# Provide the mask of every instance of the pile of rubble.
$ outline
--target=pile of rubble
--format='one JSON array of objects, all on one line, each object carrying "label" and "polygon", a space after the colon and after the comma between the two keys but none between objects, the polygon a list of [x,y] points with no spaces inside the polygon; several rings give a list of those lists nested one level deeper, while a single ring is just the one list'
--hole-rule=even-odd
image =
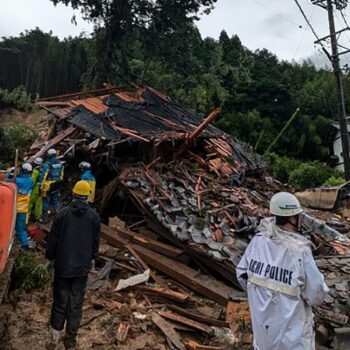
[{"label": "pile of rubble", "polygon": [[[90,273],[78,342],[80,349],[152,349],[157,350],[174,349],[201,349],[214,350],[238,348],[251,349],[251,329],[247,302],[242,301],[230,302],[227,308],[209,300],[164,275],[156,274],[148,268],[144,269],[144,261],[133,251],[131,246],[115,249],[111,245],[102,242],[95,270]],[[3,349],[16,349],[31,348],[35,342],[37,349],[44,349],[49,336],[48,329],[52,291],[49,283],[44,288],[27,293],[15,292],[10,293],[10,303],[1,304],[0,337]]]},{"label": "pile of rubble", "polygon": [[[111,217],[119,217],[125,224],[109,227],[104,225],[101,234],[108,244],[126,250],[143,268],[143,272],[136,279],[143,278],[152,280],[152,286],[138,287],[141,295],[183,293],[183,288],[193,291],[225,307],[226,317],[232,317],[231,334],[239,346],[243,345],[247,329],[246,304],[244,294],[228,285],[238,287],[234,270],[261,218],[268,215],[267,204],[273,193],[282,189],[280,184],[265,174],[259,157],[228,135],[210,124],[219,114],[220,110],[214,110],[208,117],[203,119],[173,102],[167,97],[151,88],[137,87],[112,88],[71,95],[66,95],[39,101],[39,105],[57,119],[44,139],[33,146],[29,154],[31,158],[43,155],[51,147],[57,148],[66,164],[68,179],[71,183],[78,177],[76,164],[81,160],[91,161],[97,180],[96,207],[107,225]],[[348,237],[306,215],[303,220],[304,230],[316,246],[315,254],[331,254],[334,259],[350,252],[350,242]],[[181,317],[190,318],[191,309],[181,314],[180,309],[162,305],[161,311],[149,316],[174,347],[182,349],[185,343],[167,322],[171,321],[188,328],[200,329],[180,321]],[[338,307],[347,303],[346,292],[338,288],[346,288],[346,283],[335,282],[330,299],[317,310],[318,328],[321,324],[330,331],[323,343],[329,343],[336,327],[324,316],[331,311],[335,313],[343,312],[348,317],[349,311]],[[109,276],[108,268],[117,264],[107,261],[95,283],[99,284]],[[342,279],[345,272],[340,269],[329,273],[336,273],[335,280]],[[237,323],[237,315],[242,307],[242,319]],[[163,280],[165,275],[170,279],[171,287]],[[205,314],[191,319],[199,322]],[[130,273],[136,270],[129,266],[125,269]],[[217,317],[215,322],[230,322]],[[343,328],[349,325],[347,320],[341,324]],[[207,326],[216,326],[212,323],[203,323]],[[172,289],[175,284],[181,290]],[[141,275],[148,270],[150,275]]]},{"label": "pile of rubble", "polygon": [[266,197],[259,194],[256,191],[241,187],[233,187],[231,183],[232,179],[213,176],[202,168],[196,169],[190,161],[175,161],[164,165],[155,166],[151,169],[142,166],[126,169],[120,176],[121,182],[130,198],[146,218],[150,226],[155,227],[162,225],[156,231],[169,241],[174,241],[191,255],[202,261],[205,266],[210,259],[210,267],[232,283],[236,278],[232,267],[238,264],[242,253],[247,246],[250,235],[254,233],[259,218],[266,216],[268,210],[260,206],[266,203]]}]

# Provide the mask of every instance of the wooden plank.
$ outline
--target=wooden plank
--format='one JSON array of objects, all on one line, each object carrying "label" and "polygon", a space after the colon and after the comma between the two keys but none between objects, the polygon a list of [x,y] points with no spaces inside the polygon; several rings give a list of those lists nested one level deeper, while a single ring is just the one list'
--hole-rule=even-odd
[{"label": "wooden plank", "polygon": [[43,102],[59,100],[70,100],[75,98],[76,99],[84,99],[91,96],[96,95],[109,94],[115,91],[121,90],[125,88],[126,87],[119,86],[121,87],[111,87],[86,91],[80,91],[82,92],[64,94],[50,97],[43,98],[38,100],[38,103]]},{"label": "wooden plank", "polygon": [[189,136],[182,145],[176,153],[177,158],[178,157],[189,149],[192,140],[196,138],[221,112],[221,108],[216,108],[213,112],[209,113],[211,114],[205,118]]},{"label": "wooden plank", "polygon": [[47,151],[51,148],[52,148],[71,134],[76,130],[76,127],[75,126],[71,126],[69,127],[60,133],[50,140],[48,142],[44,147],[33,156],[30,158],[29,162],[32,162],[35,158],[44,156]]},{"label": "wooden plank", "polygon": [[170,320],[184,325],[195,329],[198,331],[205,333],[209,335],[212,335],[214,330],[210,327],[194,320],[190,319],[178,314],[176,314],[170,311],[160,311],[159,314],[163,317]]},{"label": "wooden plank", "polygon": [[[237,292],[223,283],[212,278],[201,275],[195,270],[183,264],[143,247],[133,244],[132,247],[147,264],[151,266],[198,293],[208,298],[213,300],[222,305],[226,306],[230,296],[233,295]],[[101,238],[105,239],[110,244],[114,246],[121,247],[128,245],[128,241],[124,239],[114,230],[105,225],[101,224]]]},{"label": "wooden plank", "polygon": [[183,264],[166,257],[142,247],[134,248],[143,259],[151,266],[191,289],[204,296],[215,301],[220,304],[226,306],[230,296],[234,293],[233,289],[214,279],[212,279],[200,274],[195,270]]},{"label": "wooden plank", "polygon": [[109,244],[115,247],[125,247],[129,242],[125,239],[120,236],[116,231],[107,226],[103,224],[101,224],[101,228],[100,237],[107,241]]},{"label": "wooden plank", "polygon": [[121,227],[113,227],[112,230],[116,231],[119,235],[121,237],[129,241],[138,245],[143,246],[152,250],[168,257],[175,258],[180,255],[184,253],[184,250],[172,246],[158,241],[147,237],[143,235]]},{"label": "wooden plank", "polygon": [[183,250],[169,245],[155,240],[147,237],[141,234],[135,233],[126,229],[117,228],[117,231],[122,237],[128,239],[132,242],[138,245],[148,248],[152,250],[168,257],[175,258],[185,252]]},{"label": "wooden plank", "polygon": [[205,316],[190,312],[187,310],[183,308],[178,307],[174,305],[167,305],[167,308],[180,314],[186,317],[197,321],[208,325],[218,327],[229,328],[229,322],[219,320]]},{"label": "wooden plank", "polygon": [[152,316],[152,320],[155,324],[163,333],[170,342],[179,350],[186,350],[186,348],[182,342],[181,339],[180,335],[175,331],[171,324],[164,319],[158,314],[153,312]]},{"label": "wooden plank", "polygon": [[66,102],[52,101],[44,101],[40,102],[41,101],[37,102],[37,105],[41,107],[45,107],[60,106],[67,107],[71,106],[70,102]]},{"label": "wooden plank", "polygon": [[145,286],[139,285],[141,286],[136,286],[135,289],[143,291],[146,294],[150,294],[150,295],[154,294],[180,303],[184,303],[188,301],[190,297],[190,295],[186,293],[174,291],[164,287]]}]

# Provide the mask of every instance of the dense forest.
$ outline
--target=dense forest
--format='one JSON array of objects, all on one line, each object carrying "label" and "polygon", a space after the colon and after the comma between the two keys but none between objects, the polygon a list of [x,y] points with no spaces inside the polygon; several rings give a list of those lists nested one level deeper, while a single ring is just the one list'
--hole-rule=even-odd
[{"label": "dense forest", "polygon": [[[307,61],[300,64],[293,62],[280,61],[274,54],[263,48],[253,52],[244,47],[237,35],[230,36],[223,30],[218,40],[211,38],[202,38],[194,22],[199,10],[209,12],[216,1],[195,1],[185,2],[194,6],[186,8],[175,1],[172,9],[144,9],[140,3],[154,3],[140,0],[128,3],[139,4],[139,7],[130,8],[120,15],[124,20],[112,16],[111,8],[97,8],[86,5],[82,8],[85,17],[95,23],[95,31],[91,36],[69,37],[61,41],[51,33],[44,33],[39,28],[25,32],[18,37],[3,38],[0,42],[0,88],[10,90],[22,85],[33,98],[37,95],[44,97],[85,89],[102,87],[104,83],[123,84],[128,81],[151,85],[204,116],[217,106],[222,106],[222,115],[216,122],[218,126],[247,143],[260,153],[264,153],[268,150],[305,160],[327,160],[329,153],[327,138],[330,122],[336,118],[337,108],[334,79],[331,72],[323,69],[316,69],[312,63]],[[345,75],[345,95],[350,96],[350,79]],[[288,127],[276,143],[272,143],[280,131],[288,122]],[[82,2],[77,1],[61,0],[78,8]],[[115,2],[104,0],[100,3],[111,3]]]}]

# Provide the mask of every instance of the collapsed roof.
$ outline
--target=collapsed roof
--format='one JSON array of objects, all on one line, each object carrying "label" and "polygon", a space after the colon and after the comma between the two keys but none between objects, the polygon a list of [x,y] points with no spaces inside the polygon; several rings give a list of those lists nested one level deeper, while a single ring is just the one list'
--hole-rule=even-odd
[{"label": "collapsed roof", "polygon": [[[217,168],[222,165],[218,158],[230,159],[234,166],[230,166],[226,161],[225,168],[226,172],[238,173],[242,170],[257,170],[261,168],[261,158],[249,151],[236,140],[214,126],[205,123],[201,117],[194,113],[173,102],[166,96],[149,87],[137,89],[133,91],[125,91],[120,88],[103,89],[85,93],[65,95],[38,101],[38,105],[58,118],[58,124],[70,124],[104,141],[109,141],[105,145],[109,147],[125,142],[133,142],[138,141],[148,144],[152,142],[156,148],[164,141],[171,141],[202,140],[207,148],[214,152],[210,156],[210,163]],[[209,117],[216,117],[220,112],[216,110]],[[58,125],[57,130],[61,129]]]}]

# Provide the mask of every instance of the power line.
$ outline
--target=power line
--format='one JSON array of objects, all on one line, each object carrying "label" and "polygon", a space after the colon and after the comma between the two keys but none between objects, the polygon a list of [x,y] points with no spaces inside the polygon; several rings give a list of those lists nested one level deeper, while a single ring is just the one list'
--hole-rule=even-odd
[{"label": "power line", "polygon": [[[341,28],[342,26],[342,24],[336,12],[334,13],[338,22]],[[349,42],[350,40],[350,39],[348,35],[347,31],[344,32],[345,35],[348,40]],[[343,19],[345,23],[345,24],[349,29],[349,27],[345,18],[343,17]],[[340,33],[338,38],[339,40],[340,35]],[[343,14],[341,15],[343,16]]]},{"label": "power line", "polygon": [[343,10],[340,10],[341,15],[347,27],[349,27],[349,25],[343,12]]},{"label": "power line", "polygon": [[321,45],[322,49],[327,56],[330,61],[332,62],[332,58],[326,49],[323,44],[320,40],[311,23],[308,19],[306,15],[298,1],[299,0],[294,0],[301,13],[312,32],[319,43]]},{"label": "power line", "polygon": [[317,34],[311,24],[304,11],[298,1],[299,0],[294,0],[301,13],[309,27],[316,38],[318,41],[319,39],[319,38]]},{"label": "power line", "polygon": [[[294,53],[293,58],[294,60],[295,58],[297,53],[303,40],[305,36],[306,30],[307,32],[307,27],[305,27],[303,33],[297,46]],[[313,10],[308,20],[310,21],[308,22],[310,22],[314,14],[315,10],[315,8],[313,8]]]},{"label": "power line", "polygon": [[276,14],[277,15],[287,21],[300,29],[304,27],[303,26],[295,22],[289,18],[284,16],[280,13],[271,8],[272,7],[267,6],[259,1],[257,0],[252,0],[261,6]]},{"label": "power line", "polygon": [[[349,25],[344,14],[343,10],[341,8],[340,12],[346,26],[349,28]],[[345,31],[347,38],[348,40],[349,38],[346,32]],[[350,41],[349,39],[348,43]]]}]

